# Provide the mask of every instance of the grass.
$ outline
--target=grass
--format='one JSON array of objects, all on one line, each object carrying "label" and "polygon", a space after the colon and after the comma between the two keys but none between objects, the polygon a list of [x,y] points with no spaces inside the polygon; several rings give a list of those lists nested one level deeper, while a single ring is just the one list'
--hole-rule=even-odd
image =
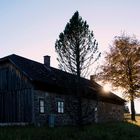
[{"label": "grass", "polygon": [[128,113],[127,112],[124,116],[125,120],[126,121],[133,124],[140,126],[140,114],[136,114],[135,119],[136,117],[136,121],[131,121],[131,115]]},{"label": "grass", "polygon": [[[140,140],[140,128],[138,125],[131,123],[125,121],[125,122],[116,123],[112,123],[96,124],[85,126],[80,132],[79,129],[76,127],[62,127],[48,128],[47,126],[45,127],[35,127],[31,126],[21,127],[0,127],[0,140]],[[130,116],[131,115],[125,115],[126,120],[131,121],[129,120]],[[137,116],[137,119],[140,120],[140,116]]]}]

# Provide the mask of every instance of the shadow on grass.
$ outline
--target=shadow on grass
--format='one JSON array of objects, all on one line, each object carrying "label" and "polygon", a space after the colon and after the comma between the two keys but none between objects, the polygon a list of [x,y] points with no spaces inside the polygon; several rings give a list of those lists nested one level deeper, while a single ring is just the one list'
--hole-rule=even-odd
[{"label": "shadow on grass", "polygon": [[124,116],[124,121],[127,122],[140,126],[140,114],[136,114],[135,119],[136,117],[136,121],[132,121],[131,118],[131,114],[127,113],[125,113]]}]

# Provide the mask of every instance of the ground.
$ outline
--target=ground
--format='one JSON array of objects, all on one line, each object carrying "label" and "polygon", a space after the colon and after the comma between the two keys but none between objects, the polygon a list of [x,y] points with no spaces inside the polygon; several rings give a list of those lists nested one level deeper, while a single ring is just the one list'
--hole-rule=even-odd
[{"label": "ground", "polygon": [[135,121],[131,121],[131,115],[128,113],[127,113],[123,116],[125,117],[125,121],[129,122],[136,125],[140,126],[140,114],[137,114],[136,117],[136,123]]},{"label": "ground", "polygon": [[94,140],[92,139],[97,140],[140,140],[140,125],[139,127],[140,121],[140,115],[137,115],[136,120],[137,118],[137,122],[135,123],[131,122],[129,118],[130,118],[130,115],[126,114],[125,115],[125,120],[124,122],[114,123],[110,123],[94,124],[83,127],[83,129],[79,131],[79,129],[75,127],[62,127],[48,128],[47,126],[41,127],[28,126],[20,127],[0,127],[0,140]]}]

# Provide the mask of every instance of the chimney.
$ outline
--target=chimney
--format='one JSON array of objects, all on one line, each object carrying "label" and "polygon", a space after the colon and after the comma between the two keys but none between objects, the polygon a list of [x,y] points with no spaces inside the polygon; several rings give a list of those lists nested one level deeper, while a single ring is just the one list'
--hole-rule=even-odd
[{"label": "chimney", "polygon": [[44,55],[44,65],[47,65],[45,66],[50,67],[50,56],[46,55],[45,57]]},{"label": "chimney", "polygon": [[90,81],[95,81],[95,77],[97,76],[93,75],[90,75]]}]

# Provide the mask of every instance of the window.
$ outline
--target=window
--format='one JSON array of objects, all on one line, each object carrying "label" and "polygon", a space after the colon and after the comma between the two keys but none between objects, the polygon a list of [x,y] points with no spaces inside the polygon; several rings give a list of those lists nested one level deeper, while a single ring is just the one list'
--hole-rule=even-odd
[{"label": "window", "polygon": [[44,113],[45,112],[44,109],[44,99],[39,99],[39,111],[40,113]]},{"label": "window", "polygon": [[59,101],[57,102],[58,108],[58,113],[64,113],[64,102],[63,101]]}]

